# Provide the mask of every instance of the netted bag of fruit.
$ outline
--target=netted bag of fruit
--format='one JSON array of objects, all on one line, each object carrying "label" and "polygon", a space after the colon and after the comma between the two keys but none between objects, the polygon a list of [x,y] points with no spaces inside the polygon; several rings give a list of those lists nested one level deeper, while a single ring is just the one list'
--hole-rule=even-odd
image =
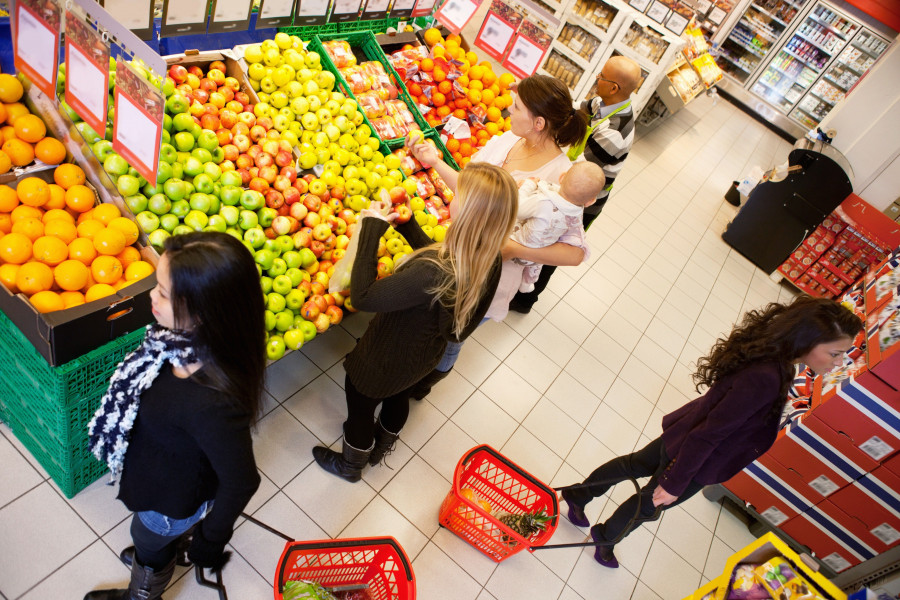
[{"label": "netted bag of fruit", "polygon": [[454,198],[454,193],[434,168],[430,168],[425,172],[432,183],[437,194],[443,200],[445,204],[449,204]]},{"label": "netted bag of fruit", "polygon": [[347,82],[353,94],[357,95],[372,89],[372,80],[366,75],[359,65],[340,69],[341,74]]},{"label": "netted bag of fruit", "polygon": [[372,120],[372,125],[380,139],[395,139],[404,136],[406,132],[398,126],[398,124],[394,118],[390,116],[385,116]]},{"label": "netted bag of fruit", "polygon": [[402,147],[391,152],[400,159],[400,170],[408,177],[423,168],[417,159],[410,154],[407,148]]},{"label": "netted bag of fruit", "polygon": [[403,121],[406,125],[407,129],[418,127],[415,118],[404,101],[400,100],[389,100],[385,102],[387,114]]},{"label": "netted bag of fruit", "polygon": [[399,90],[394,84],[391,78],[384,69],[383,65],[377,61],[367,61],[360,65],[367,76],[371,78],[373,90],[377,90],[381,92],[381,97],[386,100],[398,98]]},{"label": "netted bag of fruit", "polygon": [[371,120],[385,116],[387,113],[387,108],[383,99],[374,91],[369,91],[357,95],[357,101],[367,118]]},{"label": "netted bag of fruit", "polygon": [[357,65],[357,60],[348,42],[343,40],[331,40],[323,43],[324,48],[331,58],[335,65],[339,69]]}]

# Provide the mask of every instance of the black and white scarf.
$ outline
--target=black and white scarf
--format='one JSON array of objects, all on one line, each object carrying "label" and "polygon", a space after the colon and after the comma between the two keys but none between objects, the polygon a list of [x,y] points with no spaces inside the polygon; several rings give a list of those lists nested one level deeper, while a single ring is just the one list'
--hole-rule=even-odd
[{"label": "black and white scarf", "polygon": [[192,337],[185,331],[168,329],[158,324],[148,325],[146,335],[140,346],[124,358],[112,376],[109,387],[89,425],[89,443],[91,451],[97,459],[106,462],[110,470],[112,483],[121,472],[133,424],[138,412],[140,397],[152,384],[167,361],[176,367],[183,367],[197,362],[197,356],[191,345]]}]

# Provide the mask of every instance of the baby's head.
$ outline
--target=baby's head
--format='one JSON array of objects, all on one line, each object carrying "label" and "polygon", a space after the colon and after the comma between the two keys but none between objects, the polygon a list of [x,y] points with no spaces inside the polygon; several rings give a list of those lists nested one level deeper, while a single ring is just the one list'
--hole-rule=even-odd
[{"label": "baby's head", "polygon": [[602,192],[606,184],[605,176],[601,167],[594,163],[586,161],[581,161],[575,163],[560,179],[560,195],[573,204],[584,207],[590,205]]}]

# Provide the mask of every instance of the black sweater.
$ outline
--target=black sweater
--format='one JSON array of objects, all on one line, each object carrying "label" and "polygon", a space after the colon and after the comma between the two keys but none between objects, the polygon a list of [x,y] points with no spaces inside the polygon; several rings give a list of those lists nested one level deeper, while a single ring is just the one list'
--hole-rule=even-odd
[{"label": "black sweater", "polygon": [[223,543],[230,539],[235,521],[259,486],[260,480],[254,460],[248,415],[217,391],[201,385],[190,378],[182,379],[175,376],[170,365],[165,365],[148,391],[143,392],[125,458],[119,493],[119,497],[131,511],[155,511],[174,519],[182,519],[193,515],[204,501],[215,499],[214,507],[203,521],[203,535],[208,541]]},{"label": "black sweater", "polygon": [[[407,389],[431,372],[439,362],[449,341],[462,341],[472,333],[486,314],[499,282],[501,260],[499,255],[493,264],[479,303],[464,332],[458,339],[453,333],[453,314],[427,291],[438,284],[441,274],[431,261],[414,259],[389,277],[377,281],[377,251],[379,240],[388,227],[388,222],[371,217],[362,220],[359,232],[358,251],[351,273],[351,301],[355,309],[377,313],[365,333],[343,363],[346,373],[357,390],[371,398],[385,398]],[[396,227],[414,250],[432,243],[413,219]]]}]

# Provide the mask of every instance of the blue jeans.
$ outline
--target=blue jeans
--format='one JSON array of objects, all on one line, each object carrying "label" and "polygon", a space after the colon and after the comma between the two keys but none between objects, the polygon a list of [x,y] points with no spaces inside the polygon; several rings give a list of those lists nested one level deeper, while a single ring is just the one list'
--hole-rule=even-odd
[{"label": "blue jeans", "polygon": [[[463,345],[463,342],[448,342],[444,353],[439,363],[435,368],[436,370],[444,373],[450,371],[454,366]],[[488,317],[484,317],[481,321],[478,326],[480,326],[490,319]]]},{"label": "blue jeans", "polygon": [[131,533],[134,544],[138,562],[142,565],[157,569],[163,569],[175,558],[178,539],[205,516],[212,507],[214,501],[210,500],[202,504],[194,515],[183,519],[173,519],[154,511],[146,511],[135,513],[131,525]]}]

